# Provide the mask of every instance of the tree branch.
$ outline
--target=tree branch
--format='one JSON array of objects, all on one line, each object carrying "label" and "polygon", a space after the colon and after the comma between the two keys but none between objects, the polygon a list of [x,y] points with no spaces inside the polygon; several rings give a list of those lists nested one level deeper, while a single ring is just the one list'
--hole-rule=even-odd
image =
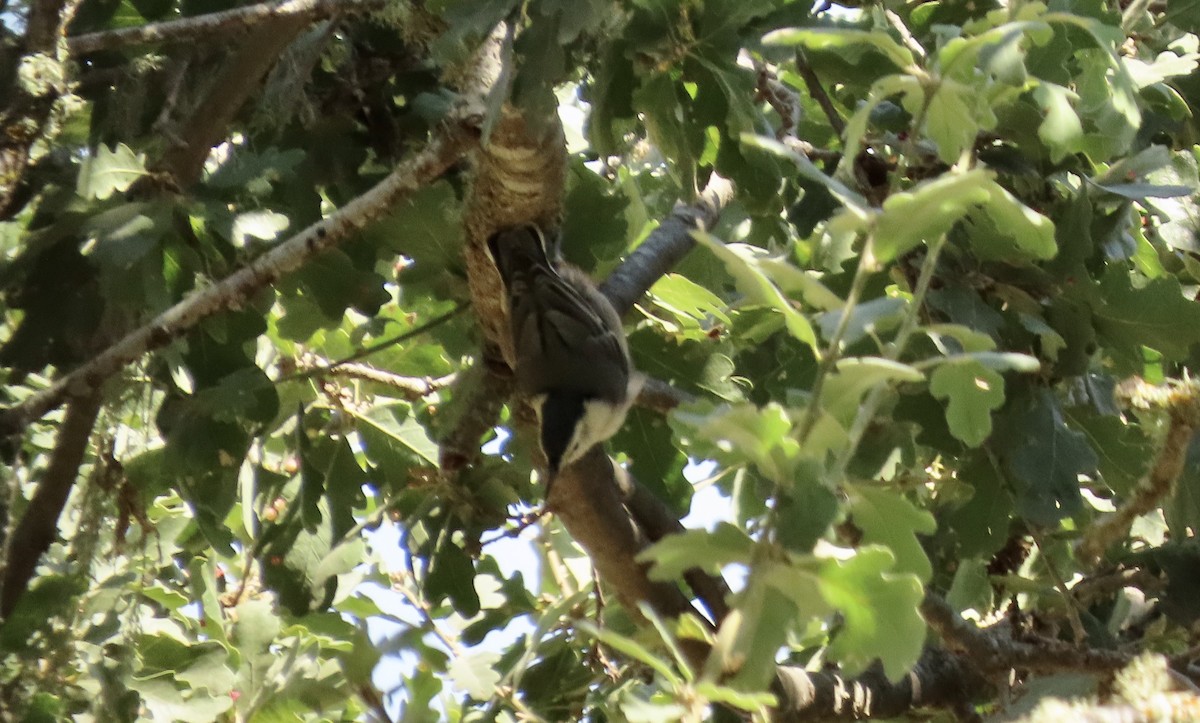
[{"label": "tree branch", "polygon": [[72,397],[87,396],[108,378],[147,352],[164,346],[202,320],[224,310],[242,306],[254,295],[313,257],[335,246],[381,216],[397,201],[438,177],[456,162],[478,140],[478,117],[457,115],[437,130],[424,149],[398,165],[394,171],[372,188],[330,216],[309,226],[219,282],[193,293],[143,326],[133,331],[75,370],[60,377],[47,388],[27,398],[21,403],[0,412],[0,437],[17,433],[33,421]]},{"label": "tree branch", "polygon": [[1015,669],[1038,673],[1052,673],[1068,671],[1112,672],[1125,666],[1134,658],[1130,654],[1114,650],[1101,650],[1085,647],[1079,647],[1057,640],[1039,637],[1019,641],[1012,638],[1007,627],[999,625],[981,629],[960,617],[940,596],[928,591],[920,607],[921,613],[931,628],[944,640],[948,647],[965,653],[971,664],[985,675],[1007,675],[1010,670]]},{"label": "tree branch", "polygon": [[1183,470],[1192,436],[1200,424],[1200,399],[1195,384],[1169,391],[1163,400],[1169,414],[1169,426],[1163,443],[1147,476],[1141,480],[1132,497],[1124,502],[1115,512],[1102,518],[1087,528],[1078,548],[1079,559],[1093,565],[1112,544],[1127,536],[1134,521],[1139,517],[1157,508],[1161,502],[1173,493],[1176,483]]},{"label": "tree branch", "polygon": [[[614,466],[614,477],[620,493],[621,501],[638,527],[645,533],[650,545],[670,535],[684,532],[686,528],[663,502],[643,486],[625,469]],[[718,628],[729,612],[728,601],[731,591],[723,577],[709,574],[697,568],[692,568],[684,572],[684,578],[692,592],[704,605],[709,612],[714,628]]]},{"label": "tree branch", "polygon": [[1048,638],[1013,639],[1009,627],[1000,624],[984,630],[961,618],[940,596],[928,591],[920,609],[930,628],[944,640],[946,649],[926,646],[917,664],[905,677],[894,683],[887,680],[880,665],[875,665],[856,678],[846,678],[832,671],[812,672],[793,666],[780,666],[772,690],[779,700],[773,720],[788,723],[821,720],[852,720],[895,717],[919,706],[950,709],[961,719],[979,721],[971,702],[994,697],[994,685],[1003,685],[1013,669],[1029,673],[1087,672],[1112,673],[1128,665],[1135,657],[1125,652],[1078,647]]},{"label": "tree branch", "polygon": [[[308,18],[301,16],[283,16],[270,19],[245,39],[234,58],[229,61],[200,108],[189,114],[187,122],[178,134],[182,141],[168,148],[152,171],[170,174],[178,187],[186,189],[199,180],[205,162],[214,146],[223,140],[232,121],[246,100],[259,86],[285,49],[307,24]],[[153,173],[143,179],[149,181],[157,177]]]},{"label": "tree branch", "polygon": [[575,463],[560,471],[549,491],[546,507],[559,517],[573,537],[588,554],[601,577],[616,590],[617,594],[630,610],[636,611],[638,602],[647,602],[663,617],[675,618],[685,613],[697,613],[690,603],[674,584],[651,581],[646,573],[648,565],[637,561],[637,555],[650,543],[642,529],[632,520],[619,495],[615,466],[601,446],[597,446]]},{"label": "tree branch", "polygon": [[101,406],[102,394],[97,388],[87,395],[74,399],[68,406],[46,469],[28,506],[11,536],[6,547],[3,587],[0,591],[0,618],[8,619],[27,589],[41,557],[57,537],[58,521],[76,479]]},{"label": "tree branch", "polygon": [[[437,435],[439,444],[439,466],[445,474],[454,474],[476,460],[480,453],[480,439],[497,425],[504,403],[512,396],[512,374],[498,372],[496,368],[501,367],[508,371],[503,361],[498,359],[499,351],[485,347],[481,359],[467,369],[458,373],[452,389],[449,413],[453,417],[444,432]],[[439,418],[447,416],[445,408]]]},{"label": "tree branch", "polygon": [[880,664],[876,664],[857,677],[847,678],[832,671],[811,672],[795,666],[780,666],[772,690],[780,702],[773,712],[776,723],[798,723],[803,721],[856,720],[871,718],[894,718],[919,706],[949,709],[956,712],[961,720],[980,720],[971,709],[971,701],[982,698],[992,686],[958,656],[933,646],[926,646],[918,662],[908,674],[894,683],[888,680]]},{"label": "tree branch", "polygon": [[682,405],[694,401],[695,397],[689,393],[676,387],[665,381],[652,377],[646,379],[636,401],[637,405],[660,413],[665,414]]},{"label": "tree branch", "polygon": [[[498,350],[496,363],[513,364],[514,357],[499,274],[485,250],[485,240],[496,230],[529,222],[545,227],[555,227],[561,214],[566,149],[561,124],[555,116],[532,123],[507,103],[500,108],[486,141],[475,156],[475,171],[465,213],[468,242],[466,256],[474,310],[488,344]],[[547,493],[547,504],[590,557],[599,574],[632,611],[643,601],[666,618],[697,612],[675,584],[651,582],[637,556],[648,544],[647,531],[635,522],[622,500],[617,479],[619,473],[600,446],[558,474]],[[711,225],[732,196],[732,184],[714,175],[697,208],[680,208],[660,226],[602,287],[619,312],[627,311],[651,283],[676,263],[694,244],[690,231]],[[489,87],[492,94],[508,91],[504,86],[509,73],[511,33],[502,22],[479,52],[480,64],[491,69]],[[463,438],[471,443],[470,454],[477,453],[478,434]],[[724,605],[722,596],[714,595],[714,605]],[[443,444],[443,468],[447,453]]]},{"label": "tree branch", "polygon": [[406,399],[411,401],[420,399],[450,385],[456,379],[453,374],[438,378],[428,377],[407,377],[373,367],[366,364],[346,362],[329,364],[307,357],[300,360],[297,366],[304,373],[304,377],[342,377],[384,385],[398,392]]},{"label": "tree branch", "polygon": [[653,283],[682,260],[695,244],[691,231],[709,229],[715,224],[724,208],[732,200],[734,188],[729,181],[714,173],[694,205],[677,207],[615,271],[600,286],[600,290],[613,304],[619,315],[626,314]]},{"label": "tree branch", "polygon": [[815,72],[810,65],[802,52],[798,52],[795,59],[797,71],[805,83],[811,97],[816,101],[823,111],[833,130],[840,136],[844,135],[845,129],[845,122],[829,97]]},{"label": "tree branch", "polygon": [[290,0],[282,3],[266,2],[203,15],[119,29],[77,35],[67,39],[68,51],[74,56],[136,45],[165,43],[181,41],[195,42],[216,35],[221,35],[224,41],[232,33],[245,32],[268,20],[294,17],[306,23],[330,17],[335,14],[358,14],[385,7],[385,0]]}]

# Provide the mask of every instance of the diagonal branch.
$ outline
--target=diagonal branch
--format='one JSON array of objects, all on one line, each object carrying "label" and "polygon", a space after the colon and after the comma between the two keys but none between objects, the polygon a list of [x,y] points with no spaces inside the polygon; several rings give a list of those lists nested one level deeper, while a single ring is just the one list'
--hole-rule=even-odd
[{"label": "diagonal branch", "polygon": [[89,394],[75,399],[69,404],[47,467],[39,482],[35,493],[5,547],[3,583],[0,593],[0,619],[8,619],[27,589],[40,559],[56,538],[59,518],[74,484],[101,406],[102,394],[97,388]]},{"label": "diagonal branch", "polygon": [[146,324],[128,334],[92,359],[19,404],[0,412],[0,437],[18,433],[30,423],[71,398],[90,395],[108,378],[147,352],[164,346],[209,316],[245,304],[257,293],[312,258],[344,241],[387,211],[395,202],[431,182],[453,165],[478,141],[478,118],[458,115],[436,132],[424,149],[398,165],[394,171],[372,188],[330,216],[306,228],[219,282],[193,293]]},{"label": "diagonal branch", "polygon": [[733,198],[733,185],[727,180],[714,173],[694,205],[677,207],[617,269],[600,285],[600,289],[621,315],[626,314],[653,283],[679,263],[696,244],[690,233],[695,230],[707,230],[715,224],[724,208]]},{"label": "diagonal branch", "polygon": [[385,7],[385,0],[290,0],[282,3],[267,2],[191,17],[132,27],[90,33],[69,37],[67,41],[69,51],[74,56],[129,46],[184,41],[193,42],[218,35],[225,39],[232,33],[245,32],[268,20],[286,18],[296,18],[306,23],[327,18],[335,14],[363,13]]},{"label": "diagonal branch", "polygon": [[1178,480],[1183,471],[1193,433],[1200,427],[1200,386],[1186,385],[1155,396],[1161,396],[1160,405],[1165,406],[1169,414],[1169,423],[1164,440],[1147,475],[1142,479],[1131,497],[1114,512],[1102,518],[1088,527],[1078,547],[1078,554],[1083,561],[1093,565],[1103,555],[1106,549],[1127,536],[1134,521],[1139,517],[1152,511],[1174,492]]},{"label": "diagonal branch", "polygon": [[597,446],[577,462],[564,469],[556,476],[547,501],[547,508],[556,514],[574,538],[587,553],[602,578],[615,589],[618,595],[632,611],[640,600],[649,603],[658,614],[673,618],[695,611],[690,602],[675,585],[651,581],[645,572],[648,566],[635,559],[650,541],[625,508],[618,491],[617,468],[601,447]]},{"label": "diagonal branch", "polygon": [[[244,40],[234,57],[228,62],[200,108],[190,114],[186,123],[178,134],[181,141],[167,149],[153,171],[169,173],[180,188],[187,188],[200,179],[204,164],[212,149],[225,138],[236,114],[275,64],[282,53],[308,22],[304,16],[285,16],[270,19]],[[156,178],[152,173],[146,180]]]}]

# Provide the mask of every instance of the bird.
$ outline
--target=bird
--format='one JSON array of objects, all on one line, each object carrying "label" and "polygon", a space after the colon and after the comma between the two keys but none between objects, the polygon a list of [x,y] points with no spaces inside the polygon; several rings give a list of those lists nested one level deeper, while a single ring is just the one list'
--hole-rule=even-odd
[{"label": "bird", "polygon": [[620,429],[645,377],[634,369],[619,314],[586,273],[574,265],[550,256],[545,233],[537,226],[528,224],[498,231],[488,239],[487,247],[503,281],[515,359],[514,374],[517,390],[531,401],[539,418],[539,441],[547,462],[550,480],[596,445],[608,440]]}]

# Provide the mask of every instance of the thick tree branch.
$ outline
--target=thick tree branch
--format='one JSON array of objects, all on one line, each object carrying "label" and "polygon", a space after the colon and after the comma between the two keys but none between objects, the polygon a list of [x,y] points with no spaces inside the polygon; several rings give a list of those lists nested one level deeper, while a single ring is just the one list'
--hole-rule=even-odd
[{"label": "thick tree branch", "polygon": [[857,720],[898,717],[916,707],[947,708],[958,713],[960,719],[979,720],[973,713],[970,702],[984,696],[992,687],[958,656],[932,646],[926,646],[918,662],[908,674],[896,682],[889,681],[880,665],[876,664],[857,677],[848,678],[831,671],[811,672],[795,666],[780,666],[772,690],[781,703],[775,708],[773,720],[779,723],[798,723],[803,721]]},{"label": "thick tree branch", "polygon": [[8,619],[27,589],[41,557],[57,537],[58,521],[76,479],[101,406],[102,394],[97,388],[86,396],[78,397],[69,404],[47,467],[28,506],[6,545],[3,585],[0,595],[0,618]]},{"label": "thick tree branch", "polygon": [[190,114],[185,125],[178,134],[182,142],[169,147],[153,170],[171,175],[178,187],[186,189],[199,179],[205,162],[214,146],[223,141],[236,114],[275,64],[283,51],[307,24],[308,18],[301,16],[284,16],[271,19],[252,33],[242,44],[235,56],[229,61],[200,108]]},{"label": "thick tree branch", "polygon": [[921,604],[921,612],[932,630],[943,639],[946,649],[927,646],[917,664],[905,677],[894,683],[887,680],[878,664],[852,680],[828,671],[815,673],[791,666],[780,666],[772,690],[781,701],[774,712],[776,721],[855,720],[870,718],[891,718],[917,707],[946,708],[956,713],[960,719],[978,720],[971,702],[994,697],[994,687],[1005,685],[1012,670],[1034,673],[1080,672],[1111,673],[1127,666],[1135,656],[1126,652],[1079,647],[1045,637],[1014,639],[1006,624],[982,629],[960,617],[942,598],[930,591]]},{"label": "thick tree branch", "polygon": [[675,585],[651,581],[646,574],[648,566],[638,561],[636,556],[650,543],[642,529],[632,520],[619,495],[615,466],[601,446],[597,446],[577,462],[560,471],[551,487],[547,501],[547,508],[557,515],[574,538],[588,554],[601,577],[612,587],[627,606],[636,611],[637,602],[647,602],[660,615],[673,618],[696,611]]},{"label": "thick tree branch", "polygon": [[[506,103],[495,118],[487,140],[476,155],[472,188],[467,200],[465,218],[469,241],[466,252],[473,306],[487,343],[499,350],[499,357],[511,367],[514,357],[499,275],[485,250],[485,241],[495,230],[530,222],[546,227],[557,226],[561,211],[565,169],[565,146],[561,124],[555,116],[534,124]],[[547,504],[589,556],[603,579],[632,610],[642,601],[666,618],[696,611],[676,585],[651,581],[636,556],[650,543],[644,528],[637,524],[623,502],[614,465],[599,446],[559,473],[548,492]],[[669,269],[694,245],[690,231],[710,226],[733,194],[729,182],[714,177],[696,209],[680,209],[661,225],[602,288],[621,313],[629,309],[651,283]],[[491,68],[489,91],[503,93],[512,36],[502,23],[479,52],[480,65]],[[723,595],[715,594],[715,607],[723,614]],[[479,436],[469,437],[473,454]]]},{"label": "thick tree branch", "polygon": [[[648,601],[660,615],[671,617],[694,610],[688,600],[672,585],[669,590],[647,578],[646,567],[635,558],[650,543],[682,528],[665,507],[624,472],[617,469],[599,447],[582,460],[562,471],[556,479],[547,502],[549,509],[557,514],[577,542],[588,552],[602,577],[625,601]],[[690,232],[711,227],[733,196],[732,184],[714,175],[695,206],[677,208],[600,287],[621,314],[625,313],[658,278],[677,263],[695,244]],[[688,572],[687,582],[718,623],[727,611],[726,596],[729,590],[722,579],[697,571]]]},{"label": "thick tree branch", "polygon": [[429,183],[455,164],[478,139],[478,117],[457,116],[439,129],[425,148],[397,166],[395,170],[372,188],[327,218],[311,225],[219,282],[197,291],[106,349],[90,361],[58,379],[46,389],[25,399],[22,403],[0,412],[0,436],[18,433],[31,422],[70,398],[90,395],[108,378],[149,351],[164,346],[202,320],[224,310],[242,306],[254,295],[315,256],[335,246],[381,216],[398,200]]},{"label": "thick tree branch", "polygon": [[694,205],[677,207],[617,269],[600,285],[600,289],[613,304],[620,315],[626,314],[653,283],[682,260],[696,244],[690,233],[696,230],[707,230],[715,224],[724,208],[733,198],[733,185],[727,180],[714,174]]},{"label": "thick tree branch", "polygon": [[309,22],[330,17],[335,14],[356,14],[378,9],[386,5],[385,0],[290,0],[282,3],[269,2],[240,7],[220,12],[126,28],[77,35],[67,39],[69,52],[75,56],[134,45],[155,44],[182,41],[194,42],[220,34],[222,40],[228,39],[231,33],[245,32],[268,20],[283,18],[294,18]]}]

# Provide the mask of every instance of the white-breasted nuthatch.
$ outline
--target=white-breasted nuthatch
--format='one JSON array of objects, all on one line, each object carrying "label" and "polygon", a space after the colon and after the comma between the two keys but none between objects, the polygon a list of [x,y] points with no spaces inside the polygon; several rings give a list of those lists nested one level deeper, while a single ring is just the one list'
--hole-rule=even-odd
[{"label": "white-breasted nuthatch", "polygon": [[487,242],[505,287],[515,359],[515,377],[518,390],[531,399],[539,415],[541,447],[547,459],[551,480],[561,469],[580,458],[595,445],[607,440],[618,431],[645,378],[633,369],[621,321],[613,306],[581,269],[562,261],[551,261],[545,236],[536,226],[528,225],[496,232]]}]

